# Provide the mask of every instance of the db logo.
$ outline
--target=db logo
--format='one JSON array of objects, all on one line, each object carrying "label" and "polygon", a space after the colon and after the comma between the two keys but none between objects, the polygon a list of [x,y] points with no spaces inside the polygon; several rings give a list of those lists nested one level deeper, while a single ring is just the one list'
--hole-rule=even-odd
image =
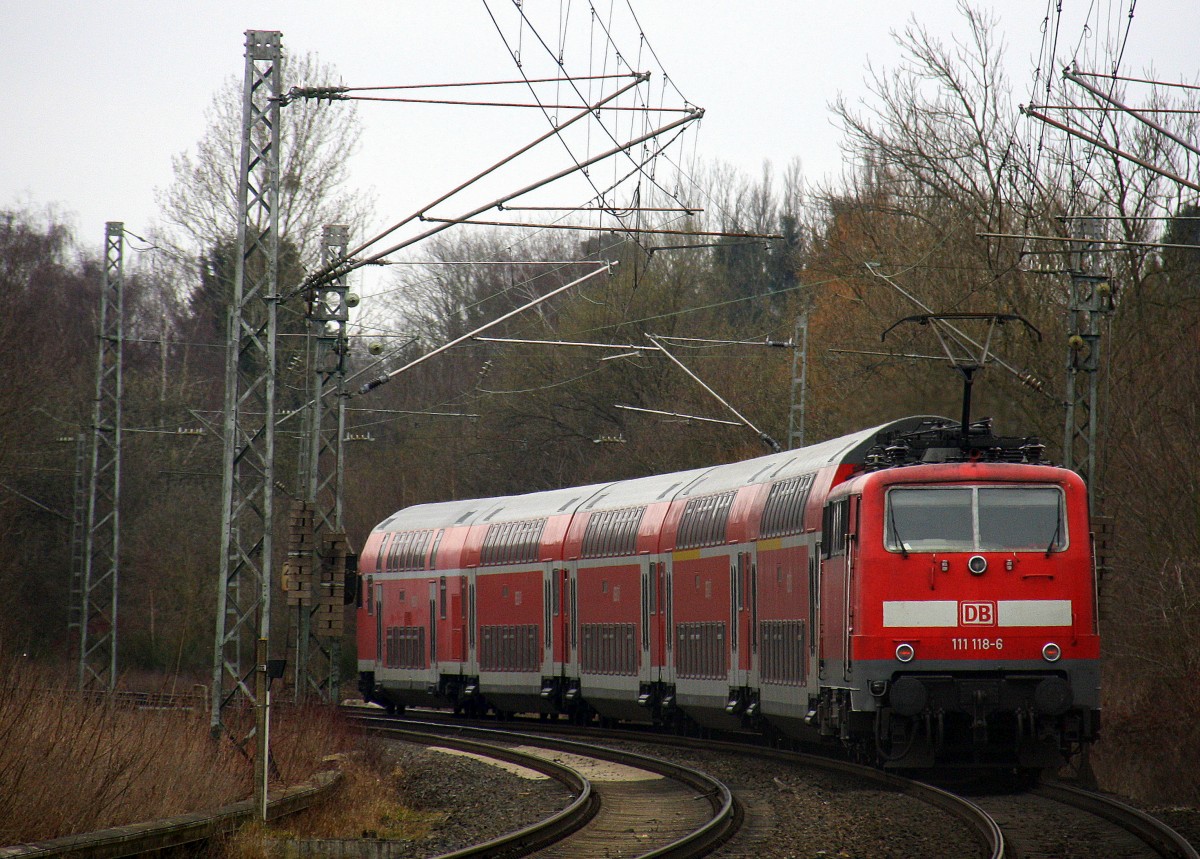
[{"label": "db logo", "polygon": [[971,625],[994,626],[996,622],[996,606],[994,602],[960,602],[960,625],[967,626]]}]

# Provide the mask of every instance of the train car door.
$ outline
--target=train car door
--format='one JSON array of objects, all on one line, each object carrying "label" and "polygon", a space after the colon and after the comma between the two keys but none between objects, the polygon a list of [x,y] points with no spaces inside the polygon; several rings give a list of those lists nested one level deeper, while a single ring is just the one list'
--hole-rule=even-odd
[{"label": "train car door", "polygon": [[664,683],[673,684],[676,678],[674,659],[675,655],[673,646],[675,638],[674,613],[673,560],[668,560],[660,563],[660,570],[665,570],[665,584],[663,589],[664,605],[663,633],[665,648],[661,678]]},{"label": "train car door", "polygon": [[429,616],[428,629],[430,642],[429,649],[429,667],[436,674],[438,656],[438,608],[437,604],[438,596],[438,588],[436,580],[430,579],[428,583],[429,603]]},{"label": "train car door", "polygon": [[472,676],[477,676],[479,670],[477,650],[476,590],[477,570],[470,567],[467,571],[466,598],[467,650],[467,673]]},{"label": "train car door", "polygon": [[857,572],[858,560],[857,544],[858,514],[861,496],[852,496],[847,499],[848,503],[846,523],[845,552],[845,570],[844,617],[843,621],[844,639],[843,648],[844,658],[843,680],[850,680],[853,672],[852,638],[856,619],[854,591],[854,582]]},{"label": "train car door", "polygon": [[653,679],[651,653],[653,638],[653,616],[655,564],[651,562],[648,555],[644,555],[639,558],[640,568],[640,590],[641,600],[639,652],[639,681],[648,683]]},{"label": "train car door", "polygon": [[383,660],[384,623],[383,618],[383,584],[375,584],[374,589],[374,595],[368,594],[368,599],[374,599],[374,610],[376,625],[376,639],[375,668],[377,672],[384,667]]},{"label": "train car door", "polygon": [[570,622],[571,614],[568,595],[570,586],[569,573],[566,567],[553,569],[552,599],[553,607],[555,665],[554,674],[567,677],[567,665],[571,660],[570,643]]},{"label": "train car door", "polygon": [[542,636],[543,648],[542,673],[543,677],[552,676],[555,670],[555,637],[556,627],[555,618],[558,613],[555,599],[558,571],[552,563],[545,563],[543,571],[543,595]]},{"label": "train car door", "polygon": [[569,592],[565,596],[567,604],[567,613],[566,624],[569,634],[568,638],[567,659],[569,667],[567,671],[568,676],[577,677],[579,673],[579,657],[578,653],[579,641],[578,590],[578,562],[571,561],[565,571],[567,588]]},{"label": "train car door", "polygon": [[758,604],[757,547],[752,547],[751,551],[745,552],[746,567],[744,571],[743,581],[746,592],[746,634],[750,651],[746,665],[748,670],[747,681],[750,686],[758,686],[758,680]]},{"label": "train car door", "polygon": [[665,654],[667,635],[665,616],[666,590],[666,564],[662,561],[651,563],[651,579],[652,649],[651,658],[654,669],[653,680],[662,680],[661,672],[666,660]]},{"label": "train car door", "polygon": [[821,543],[811,541],[807,547],[807,560],[809,587],[809,608],[808,612],[809,638],[807,645],[809,665],[804,677],[815,677],[818,681],[823,678],[824,659],[820,647],[823,639],[824,625],[821,603]]},{"label": "train car door", "polygon": [[743,553],[729,556],[730,565],[729,610],[729,664],[728,681],[731,686],[738,687],[742,685],[742,678],[740,654],[741,647],[740,624],[744,598],[742,594],[742,568],[744,564]]}]

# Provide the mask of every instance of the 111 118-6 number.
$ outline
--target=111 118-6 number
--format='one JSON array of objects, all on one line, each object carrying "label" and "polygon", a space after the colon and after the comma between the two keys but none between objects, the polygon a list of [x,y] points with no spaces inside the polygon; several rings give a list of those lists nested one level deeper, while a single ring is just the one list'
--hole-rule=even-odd
[{"label": "111 118-6 number", "polygon": [[992,639],[984,638],[951,638],[953,651],[970,651],[977,650],[981,651],[998,650],[1002,650],[1004,645],[1003,638]]}]

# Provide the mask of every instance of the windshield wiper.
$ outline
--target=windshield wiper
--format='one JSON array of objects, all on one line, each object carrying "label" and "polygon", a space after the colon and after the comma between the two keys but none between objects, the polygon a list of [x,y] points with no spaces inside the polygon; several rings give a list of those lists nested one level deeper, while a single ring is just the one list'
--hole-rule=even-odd
[{"label": "windshield wiper", "polygon": [[1045,551],[1045,557],[1049,558],[1053,549],[1059,538],[1062,524],[1062,518],[1061,513],[1056,515],[1056,526],[1049,543]]},{"label": "windshield wiper", "polygon": [[902,553],[902,557],[906,559],[908,556],[908,551],[903,539],[899,534],[895,519],[895,505],[890,503],[888,504],[889,517],[889,522],[891,526],[892,533],[899,545]]}]

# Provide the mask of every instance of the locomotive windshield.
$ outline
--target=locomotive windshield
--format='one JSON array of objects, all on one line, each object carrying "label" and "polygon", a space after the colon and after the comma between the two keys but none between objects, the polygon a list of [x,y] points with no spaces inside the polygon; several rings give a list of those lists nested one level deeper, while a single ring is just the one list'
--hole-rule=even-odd
[{"label": "locomotive windshield", "polygon": [[1065,548],[1067,531],[1062,491],[1058,487],[1001,486],[957,486],[953,487],[912,487],[892,488],[887,495],[885,545],[890,551],[917,552],[944,551],[1057,551]]}]

